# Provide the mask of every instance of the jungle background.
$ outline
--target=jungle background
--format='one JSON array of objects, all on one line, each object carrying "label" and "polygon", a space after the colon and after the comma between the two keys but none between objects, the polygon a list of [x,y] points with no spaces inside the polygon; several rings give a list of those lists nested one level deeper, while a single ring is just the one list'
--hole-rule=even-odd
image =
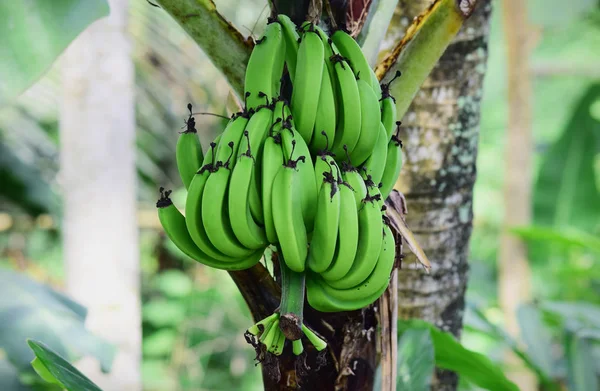
[{"label": "jungle background", "polygon": [[[488,60],[483,95],[474,203],[474,228],[470,244],[470,267],[464,330],[461,341],[465,348],[484,354],[507,371],[525,372],[546,389],[574,389],[573,384],[597,384],[600,373],[600,184],[600,3],[592,0],[556,1],[528,0],[531,52],[528,63],[533,90],[531,104],[533,147],[529,152],[534,167],[530,182],[532,217],[527,227],[509,227],[513,235],[527,240],[530,297],[515,314],[506,314],[500,307],[498,291],[501,278],[513,278],[497,272],[505,208],[503,194],[506,184],[524,172],[505,172],[508,113],[506,45],[502,12],[502,1],[493,1]],[[182,29],[162,11],[143,1],[130,1],[128,28],[134,58],[137,189],[137,211],[140,245],[142,352],[141,373],[145,390],[262,390],[261,372],[254,364],[254,351],[243,339],[243,331],[254,322],[229,275],[191,262],[174,248],[159,227],[154,206],[158,185],[175,189],[174,198],[184,199],[175,164],[175,145],[189,103],[198,111],[226,114],[230,97],[226,81]],[[8,315],[9,302],[30,299],[18,289],[36,293],[22,275],[60,290],[66,285],[61,224],[62,216],[59,163],[59,136],[62,84],[60,59],[45,75],[15,101],[0,108],[0,266],[17,274],[1,274],[0,320]],[[218,10],[245,35],[260,36],[268,10],[264,1],[218,0]],[[15,331],[0,321],[0,384],[21,369],[11,354],[30,357],[14,345]],[[103,363],[110,362],[110,348],[79,329],[84,352],[93,353]],[[207,145],[224,124],[217,117],[197,117],[203,145]],[[504,326],[507,317],[517,317],[521,342],[516,344]],[[53,323],[55,319],[47,315],[23,319],[26,327],[33,327],[29,320]],[[58,324],[55,329],[75,339],[71,325]],[[505,352],[512,348],[521,359],[506,362]],[[464,379],[459,389],[478,389]],[[0,389],[18,389],[18,385],[3,385]],[[585,377],[584,383],[576,383],[574,376]],[[1,74],[0,81],[11,76]]]}]

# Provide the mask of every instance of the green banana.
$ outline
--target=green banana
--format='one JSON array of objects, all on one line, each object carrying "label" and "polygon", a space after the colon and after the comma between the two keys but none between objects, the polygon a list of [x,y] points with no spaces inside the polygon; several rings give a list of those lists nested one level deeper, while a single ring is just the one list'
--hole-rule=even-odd
[{"label": "green banana", "polygon": [[300,38],[295,25],[287,15],[279,14],[277,17],[278,22],[282,25],[284,38],[286,43],[286,50],[285,61],[291,81],[294,83],[294,79],[296,68],[297,58]]},{"label": "green banana", "polygon": [[197,247],[192,239],[187,229],[185,218],[173,204],[169,197],[170,191],[166,192],[161,187],[161,198],[157,203],[159,219],[167,235],[176,246],[185,254],[191,258],[207,266],[219,269],[228,270],[241,270],[249,268],[259,262],[262,257],[264,250],[256,251],[246,258],[227,263],[210,257]]},{"label": "green banana", "polygon": [[371,85],[376,96],[379,102],[382,98],[382,89],[379,80],[376,75],[373,69],[371,69],[371,76],[370,74],[371,80]]},{"label": "green banana", "polygon": [[314,174],[316,182],[316,186],[317,192],[319,192],[323,183],[324,174],[329,173],[334,165],[337,167],[337,165],[334,160],[329,154],[325,153],[320,153],[322,154],[317,155],[315,160],[314,167]]},{"label": "green banana", "polygon": [[[335,64],[336,54],[340,54],[336,46],[326,33],[319,27],[315,24],[315,29],[321,38],[323,43],[325,56],[324,57],[325,67],[327,68],[330,81],[332,85],[335,111],[336,115],[336,127],[338,118],[337,117],[339,112],[338,107],[339,106],[337,94],[337,78],[335,68]],[[328,144],[328,148],[332,147],[335,136],[334,134],[327,142]],[[319,129],[315,129],[316,133],[320,131]]]},{"label": "green banana", "polygon": [[364,79],[372,89],[371,82],[371,68],[360,47],[356,41],[346,32],[342,30],[336,30],[331,37],[332,41],[335,43],[341,54],[343,56],[347,59],[357,78]]},{"label": "green banana", "polygon": [[246,331],[252,335],[256,336],[263,333],[266,329],[266,327],[277,319],[279,319],[279,313],[275,312],[266,318],[263,319],[252,326]]},{"label": "green banana", "polygon": [[293,117],[296,122],[296,129],[304,139],[306,143],[310,142],[315,124],[316,119],[323,74],[324,60],[324,50],[323,43],[314,29],[314,25],[310,25],[304,32],[299,46],[291,102],[292,113]]},{"label": "green banana", "polygon": [[395,98],[390,94],[390,86],[393,81],[397,79],[401,75],[400,71],[397,71],[394,77],[387,83],[381,84],[382,94],[380,99],[381,115],[381,120],[386,130],[388,142],[390,140],[396,128],[397,115]]},{"label": "green banana", "polygon": [[336,109],[335,96],[334,92],[335,88],[333,84],[327,67],[323,67],[323,74],[315,121],[314,130],[310,144],[311,151],[316,154],[323,150],[326,150],[329,146],[329,140],[335,140],[336,122]]},{"label": "green banana", "polygon": [[350,187],[353,191],[353,194],[355,198],[355,205],[357,210],[362,206],[362,202],[365,197],[367,197],[367,188],[364,180],[356,168],[348,164],[342,164],[342,173],[343,179]]},{"label": "green banana", "polygon": [[262,225],[264,221],[263,211],[260,188],[261,156],[265,140],[272,124],[273,114],[273,107],[269,106],[264,106],[252,115],[246,127],[249,135],[248,139],[242,139],[239,150],[244,151],[250,148],[254,157],[255,163],[254,177],[250,184],[250,191],[248,199],[252,216],[257,223]]},{"label": "green banana", "polygon": [[269,349],[271,345],[276,336],[280,331],[279,330],[279,318],[272,323],[272,324],[268,331],[266,331],[260,339],[263,344]]},{"label": "green banana", "polygon": [[[355,190],[345,181],[339,184],[340,202],[340,213],[336,247],[332,263],[328,269],[320,274],[325,280],[338,280],[345,276],[351,268],[356,255],[359,237],[359,226],[357,206],[355,200],[355,193],[361,190]],[[361,185],[364,186],[364,182],[355,170]],[[366,187],[365,189],[363,199],[366,195]]]},{"label": "green banana", "polygon": [[377,292],[370,296],[356,298],[354,301],[348,301],[340,300],[330,296],[324,289],[322,284],[318,278],[312,278],[312,275],[311,278],[307,278],[306,288],[307,300],[310,306],[318,311],[325,312],[331,312],[354,311],[365,307],[376,301],[383,293],[387,289],[387,285],[383,285]]},{"label": "green banana", "polygon": [[372,296],[380,290],[383,285],[387,287],[395,259],[395,243],[394,238],[390,229],[387,225],[384,225],[382,242],[377,261],[373,270],[367,278],[352,288],[340,290],[332,288],[327,282],[323,281],[322,287],[328,295],[337,300],[350,301]]},{"label": "green banana", "polygon": [[379,130],[379,134],[371,155],[364,163],[361,168],[365,178],[370,175],[372,180],[375,184],[379,184],[386,166],[387,150],[388,140],[386,131],[382,123],[380,123]]},{"label": "green banana", "polygon": [[[272,212],[273,220],[279,244],[285,263],[292,271],[300,273],[304,271],[307,253],[308,240],[301,209],[300,186],[305,184],[296,168],[298,161],[302,161],[305,157],[301,156],[293,160],[293,150],[286,163],[280,167],[272,186]],[[311,179],[311,183],[314,183],[314,179]],[[296,142],[294,139],[293,143],[295,146]]]},{"label": "green banana", "polygon": [[286,339],[284,334],[280,331],[279,333],[279,337],[272,352],[274,354],[279,357],[283,352],[284,346],[285,348],[285,343]]},{"label": "green banana", "polygon": [[[240,243],[246,248],[251,249],[265,248],[267,245],[264,229],[257,225],[252,217],[249,200],[251,185],[254,181],[255,171],[255,159],[252,155],[249,147],[246,152],[240,154],[239,158],[231,175],[228,193],[228,199],[229,219],[233,232]],[[245,136],[248,137],[248,132],[245,130]]]},{"label": "green banana", "polygon": [[302,330],[307,338],[313,345],[317,351],[321,351],[325,349],[327,345],[325,341],[324,341],[320,338],[309,328],[307,326],[303,324],[302,326]]},{"label": "green banana", "polygon": [[[383,173],[381,181],[382,185],[380,191],[382,195],[382,199],[387,199],[397,180],[403,165],[402,144],[401,140],[398,137],[398,132],[392,138],[388,145],[386,163],[385,169]],[[400,123],[398,120],[397,124],[399,129]]]},{"label": "green banana", "polygon": [[340,194],[337,180],[333,175],[333,171],[330,167],[330,172],[325,172],[322,181],[322,186],[318,195],[316,209],[316,214],[314,230],[308,253],[308,265],[311,270],[318,273],[323,272],[331,265],[334,255],[336,247],[340,217]]},{"label": "green banana", "polygon": [[257,41],[251,54],[248,63],[245,76],[245,85],[246,110],[255,109],[265,103],[264,97],[258,93],[262,92],[268,99],[272,99],[279,94],[279,85],[285,57],[285,43],[282,30],[282,26],[278,23],[273,22],[268,24],[265,30],[263,37]]},{"label": "green banana", "polygon": [[293,350],[293,354],[297,356],[301,355],[303,353],[304,349],[301,339],[297,339],[299,340],[292,341]]},{"label": "green banana", "polygon": [[277,244],[277,236],[273,222],[272,191],[275,178],[284,162],[283,153],[281,146],[281,139],[278,134],[274,136],[267,137],[265,141],[261,158],[261,190],[265,231],[268,242],[272,244]]},{"label": "green banana", "polygon": [[328,282],[334,289],[347,289],[355,286],[366,279],[373,270],[382,244],[381,237],[383,228],[383,224],[380,207],[376,201],[378,193],[377,189],[373,189],[376,195],[366,197],[361,208],[358,210],[359,226],[359,239],[357,251],[352,266],[346,275],[338,280]]},{"label": "green banana", "polygon": [[186,123],[186,130],[182,132],[177,142],[176,149],[176,157],[177,167],[182,181],[186,189],[188,188],[194,176],[201,166],[202,165],[203,157],[202,147],[195,126],[195,120],[192,116],[192,105],[189,103],[187,107],[190,113]]},{"label": "green banana", "polygon": [[309,149],[305,141],[293,127],[282,129],[280,133],[283,151],[285,156],[291,156],[295,150],[298,156],[305,157],[298,162],[296,167],[301,183],[298,190],[300,198],[302,214],[305,226],[308,232],[312,232],[315,218],[315,212],[314,203],[317,197],[317,191],[314,168]]},{"label": "green banana", "polygon": [[216,164],[213,172],[209,175],[202,194],[201,209],[202,219],[207,235],[214,247],[224,254],[236,258],[244,257],[253,250],[244,247],[235,236],[229,220],[228,201],[228,187],[232,171],[235,167],[237,152],[245,127],[248,121],[245,115],[241,114],[231,121],[222,134],[220,142],[216,152]]},{"label": "green banana", "polygon": [[216,259],[222,262],[234,262],[237,258],[226,255],[221,252],[212,244],[207,235],[203,224],[201,211],[202,197],[207,180],[211,172],[213,172],[216,164],[214,160],[216,146],[222,136],[220,134],[211,145],[204,159],[204,165],[193,178],[188,189],[185,208],[186,222],[187,229],[194,242],[201,250],[212,258]]},{"label": "green banana", "polygon": [[369,84],[363,79],[359,79],[357,82],[360,100],[361,118],[361,126],[359,139],[354,149],[350,155],[353,163],[358,166],[364,162],[371,154],[376,143],[379,134],[380,116],[379,103],[375,94]]},{"label": "green banana", "polygon": [[337,87],[336,91],[338,104],[338,114],[336,132],[332,151],[339,162],[344,154],[344,145],[347,146],[348,152],[352,153],[360,137],[361,118],[360,97],[357,82],[352,70],[346,60],[339,55],[334,55],[330,60],[334,62],[334,69],[336,77]]}]

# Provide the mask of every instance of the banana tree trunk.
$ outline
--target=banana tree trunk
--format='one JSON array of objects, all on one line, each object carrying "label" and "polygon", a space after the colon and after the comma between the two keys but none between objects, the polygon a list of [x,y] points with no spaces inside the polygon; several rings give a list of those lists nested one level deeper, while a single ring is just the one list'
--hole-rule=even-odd
[{"label": "banana tree trunk", "polygon": [[[441,329],[460,337],[462,326],[468,270],[469,241],[472,229],[473,212],[472,207],[473,187],[476,176],[476,166],[482,87],[486,62],[491,0],[481,1],[422,86],[402,121],[401,136],[404,146],[406,161],[396,186],[406,197],[408,208],[407,222],[432,263],[431,274],[426,274],[419,268],[413,254],[408,254],[402,263],[407,265],[398,272],[398,313],[400,318],[419,318],[431,322]],[[402,36],[406,25],[429,4],[429,0],[400,0],[385,42],[394,42]],[[454,373],[438,370],[433,390],[456,390],[458,379]],[[396,88],[402,88],[401,78]]]}]

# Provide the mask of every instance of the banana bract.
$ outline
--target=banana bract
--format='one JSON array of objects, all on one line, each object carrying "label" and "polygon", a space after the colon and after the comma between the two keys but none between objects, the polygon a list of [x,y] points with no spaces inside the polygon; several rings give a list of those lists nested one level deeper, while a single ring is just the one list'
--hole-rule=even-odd
[{"label": "banana bract", "polygon": [[400,138],[400,123],[396,117],[396,102],[389,92],[390,83],[380,84],[356,41],[344,31],[327,31],[308,21],[297,27],[285,14],[270,19],[263,36],[255,43],[245,74],[244,109],[231,117],[220,135],[203,152],[190,104],[185,131],[180,135],[176,150],[177,169],[187,192],[184,216],[173,204],[163,189],[157,206],[160,220],[168,237],[187,256],[207,266],[225,270],[241,270],[257,264],[268,246],[276,250],[281,273],[282,297],[278,311],[249,328],[246,336],[268,354],[281,355],[287,347],[295,355],[304,354],[305,347],[322,351],[327,345],[317,332],[303,323],[303,308],[305,301],[318,311],[331,312],[355,310],[374,303],[387,287],[396,254],[394,238],[383,211],[383,203],[397,181],[403,162]]}]

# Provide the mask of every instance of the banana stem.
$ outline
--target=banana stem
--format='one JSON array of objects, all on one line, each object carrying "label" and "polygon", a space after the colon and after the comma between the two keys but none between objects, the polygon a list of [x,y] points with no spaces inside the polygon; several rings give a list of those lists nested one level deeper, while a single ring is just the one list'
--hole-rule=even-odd
[{"label": "banana stem", "polygon": [[302,327],[303,323],[303,313],[305,289],[305,272],[298,273],[289,269],[281,257],[281,251],[279,251],[280,257],[280,264],[282,287],[282,295],[280,307],[280,319],[279,326],[286,338],[292,341],[300,339],[303,335]]}]

